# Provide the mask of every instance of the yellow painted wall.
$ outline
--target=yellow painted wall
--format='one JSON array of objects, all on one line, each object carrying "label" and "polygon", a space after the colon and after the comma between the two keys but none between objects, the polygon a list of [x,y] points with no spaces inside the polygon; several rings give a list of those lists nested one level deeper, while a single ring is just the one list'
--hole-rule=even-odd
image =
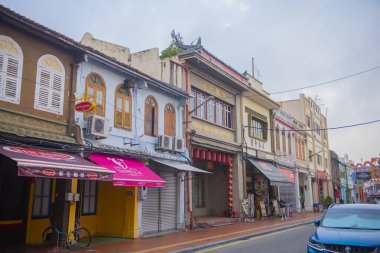
[{"label": "yellow painted wall", "polygon": [[98,221],[97,220],[98,225],[97,234],[103,235],[116,236],[122,236],[122,234],[125,222],[125,199],[126,187],[115,187],[112,182],[99,182],[97,209]]},{"label": "yellow painted wall", "polygon": [[138,228],[138,194],[139,188],[135,187],[127,187],[126,190],[125,198],[126,198],[125,204],[126,214],[125,212],[126,222],[124,228],[123,235],[124,237],[131,238],[138,238],[140,234]]},{"label": "yellow painted wall", "polygon": [[138,225],[138,215],[137,192],[137,187],[121,187],[113,186],[113,182],[102,182],[98,181],[98,187],[97,210],[95,215],[81,215],[80,222],[82,226],[87,228],[92,235],[112,236],[117,237],[137,238],[139,236]]},{"label": "yellow painted wall", "polygon": [[[267,117],[268,128],[270,128],[270,122],[271,118],[269,109],[264,107],[253,101],[248,97],[243,96],[242,99],[242,106],[243,114],[242,123],[245,127],[249,125],[248,120],[248,114],[249,113],[245,112],[245,107],[257,112],[258,113]],[[265,152],[271,153],[272,150],[271,145],[271,131],[268,131],[267,136],[267,140],[263,142],[266,144],[264,149],[259,148],[259,150],[261,150]],[[245,129],[245,137],[247,138],[247,142],[248,148],[256,148],[252,146],[248,136],[248,129]],[[256,153],[252,150],[248,149],[248,153],[252,154]]]}]

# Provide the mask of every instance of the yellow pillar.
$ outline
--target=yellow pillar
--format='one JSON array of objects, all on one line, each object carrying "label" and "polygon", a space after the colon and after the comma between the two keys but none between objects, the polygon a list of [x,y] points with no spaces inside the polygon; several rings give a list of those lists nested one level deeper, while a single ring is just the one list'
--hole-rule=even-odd
[{"label": "yellow pillar", "polygon": [[137,187],[127,187],[125,194],[125,219],[124,226],[122,234],[123,237],[132,238],[138,238],[139,234],[138,223],[138,200],[139,188]]},{"label": "yellow pillar", "polygon": [[[69,241],[74,240],[74,235],[70,232],[74,231],[75,222],[76,206],[76,202],[72,201],[74,202],[70,202],[69,211],[68,225],[68,229],[67,233],[69,236]],[[72,179],[71,192],[73,193],[77,193],[77,188],[78,180],[76,179]]]}]

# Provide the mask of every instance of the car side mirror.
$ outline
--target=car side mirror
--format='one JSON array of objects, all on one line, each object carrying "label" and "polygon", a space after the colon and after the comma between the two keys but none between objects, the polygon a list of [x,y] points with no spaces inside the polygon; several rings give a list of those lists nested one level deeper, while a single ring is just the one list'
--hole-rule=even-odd
[{"label": "car side mirror", "polygon": [[322,221],[318,220],[314,220],[314,223],[316,227],[319,227],[320,226],[320,222]]}]

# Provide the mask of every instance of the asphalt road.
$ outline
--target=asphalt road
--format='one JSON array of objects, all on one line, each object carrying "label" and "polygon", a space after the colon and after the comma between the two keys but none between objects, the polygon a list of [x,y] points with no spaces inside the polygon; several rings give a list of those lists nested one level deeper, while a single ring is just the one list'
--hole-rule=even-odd
[{"label": "asphalt road", "polygon": [[313,223],[308,225],[306,225],[285,230],[281,231],[274,232],[270,234],[253,237],[249,239],[245,240],[238,241],[223,245],[219,245],[214,247],[197,251],[197,253],[209,252],[218,253],[225,253],[229,252],[238,253],[290,253],[288,252],[297,253],[306,253],[306,247],[309,237],[316,229]]}]

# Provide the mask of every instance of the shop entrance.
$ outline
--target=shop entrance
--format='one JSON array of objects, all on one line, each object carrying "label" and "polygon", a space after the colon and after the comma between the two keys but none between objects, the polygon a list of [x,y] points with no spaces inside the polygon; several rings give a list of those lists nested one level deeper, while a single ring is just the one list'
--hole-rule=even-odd
[{"label": "shop entrance", "polygon": [[0,247],[7,247],[24,245],[26,240],[26,229],[28,206],[29,178],[21,177],[17,176],[17,169],[14,163],[13,163],[8,159],[0,158],[0,239]]},{"label": "shop entrance", "polygon": [[218,217],[226,216],[228,211],[228,165],[226,164],[208,162],[199,160],[194,162],[194,166],[213,173],[214,174],[201,174],[195,175],[192,181],[193,185],[193,195],[194,215],[195,217],[206,216],[220,216]]}]

